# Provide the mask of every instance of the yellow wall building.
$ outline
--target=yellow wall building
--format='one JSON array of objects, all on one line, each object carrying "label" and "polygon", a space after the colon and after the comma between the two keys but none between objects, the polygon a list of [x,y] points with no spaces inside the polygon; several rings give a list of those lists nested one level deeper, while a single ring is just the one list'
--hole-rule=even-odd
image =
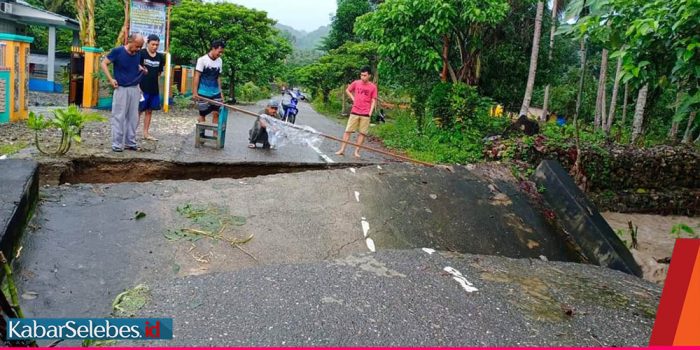
[{"label": "yellow wall building", "polygon": [[34,39],[30,37],[12,34],[0,33],[0,61],[0,123],[9,122],[14,122],[27,119],[28,115],[29,65],[28,61],[30,50],[30,45]]}]

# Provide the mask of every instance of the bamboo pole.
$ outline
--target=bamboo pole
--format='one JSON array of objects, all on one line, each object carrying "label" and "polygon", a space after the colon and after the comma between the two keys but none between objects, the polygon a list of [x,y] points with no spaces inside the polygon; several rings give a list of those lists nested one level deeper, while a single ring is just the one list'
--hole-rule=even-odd
[{"label": "bamboo pole", "polygon": [[[398,159],[429,167],[435,167],[435,164],[425,162],[389,152],[347,141],[347,144],[376,153],[392,157]],[[258,114],[230,105],[199,96],[199,100],[205,101],[209,103],[227,108],[254,117],[258,117]],[[328,139],[339,142],[344,142],[342,139],[323,134],[324,133],[310,131],[290,123],[281,121],[286,126],[313,134],[315,134]]]}]

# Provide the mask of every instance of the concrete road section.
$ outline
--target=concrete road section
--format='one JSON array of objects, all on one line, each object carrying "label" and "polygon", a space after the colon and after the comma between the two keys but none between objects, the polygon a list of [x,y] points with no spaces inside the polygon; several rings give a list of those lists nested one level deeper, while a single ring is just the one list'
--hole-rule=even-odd
[{"label": "concrete road section", "polygon": [[[31,230],[25,235],[16,273],[25,312],[29,317],[108,317],[116,294],[144,283],[150,288],[151,299],[137,315],[174,317],[176,340],[155,345],[405,345],[644,345],[648,341],[661,288],[613,270],[565,262],[578,260],[538,212],[529,198],[510,185],[458,167],[455,172],[404,165],[372,165],[364,167],[245,178],[141,183],[69,185],[43,189]],[[197,230],[218,236],[183,235],[184,230]],[[233,247],[228,241],[253,237],[250,241]]]}]

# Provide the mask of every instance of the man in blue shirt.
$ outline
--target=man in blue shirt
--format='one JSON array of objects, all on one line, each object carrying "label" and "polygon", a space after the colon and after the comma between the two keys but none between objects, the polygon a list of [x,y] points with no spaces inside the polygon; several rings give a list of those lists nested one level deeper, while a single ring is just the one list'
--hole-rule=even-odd
[{"label": "man in blue shirt", "polygon": [[[130,34],[126,45],[118,47],[112,50],[101,63],[101,67],[111,85],[115,89],[113,95],[111,124],[112,130],[112,151],[121,153],[125,148],[129,150],[139,150],[135,137],[139,119],[139,102],[141,97],[140,82],[147,70],[141,64],[140,50],[144,43],[144,38],[139,34]],[[114,78],[110,73],[108,65],[113,63]]]}]

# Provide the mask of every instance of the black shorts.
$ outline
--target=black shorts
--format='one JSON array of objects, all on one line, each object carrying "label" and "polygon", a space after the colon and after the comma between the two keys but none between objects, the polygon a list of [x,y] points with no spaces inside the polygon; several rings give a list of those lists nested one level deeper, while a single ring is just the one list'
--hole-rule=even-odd
[{"label": "black shorts", "polygon": [[[199,115],[203,117],[213,112],[219,112],[221,107],[222,106],[205,101],[200,100],[196,103],[199,113]],[[206,96],[201,96],[201,97],[223,103],[223,99],[220,93],[219,95],[210,97]]]}]

